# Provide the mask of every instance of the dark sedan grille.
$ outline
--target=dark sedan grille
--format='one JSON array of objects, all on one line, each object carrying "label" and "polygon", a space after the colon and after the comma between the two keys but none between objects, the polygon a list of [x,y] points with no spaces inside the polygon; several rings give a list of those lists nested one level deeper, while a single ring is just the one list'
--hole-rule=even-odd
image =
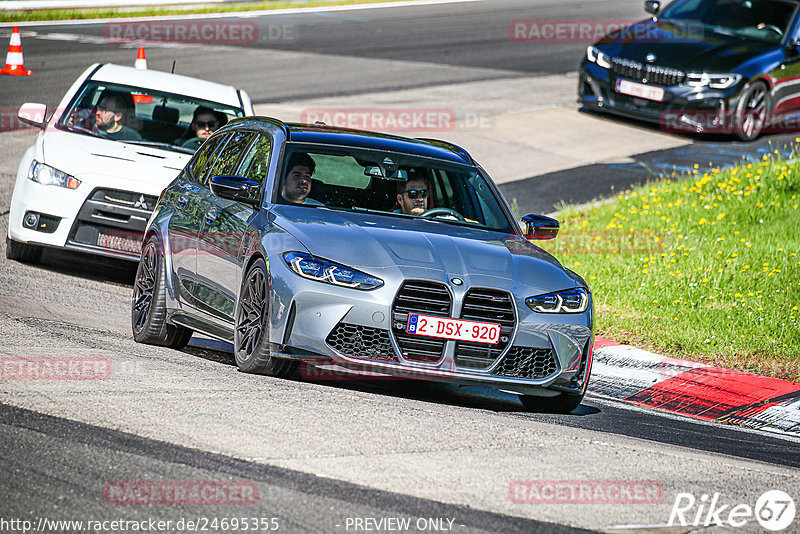
[{"label": "dark sedan grille", "polygon": [[449,317],[451,308],[451,297],[448,288],[441,283],[422,281],[406,281],[398,292],[393,304],[392,313],[393,321],[393,333],[404,358],[410,360],[430,363],[438,361],[442,358],[446,340],[437,338],[433,338],[406,333],[409,314],[414,313],[437,316]]},{"label": "dark sedan grille", "polygon": [[613,72],[618,76],[646,82],[657,85],[668,86],[678,85],[684,81],[686,76],[685,72],[678,69],[647,64],[643,64],[637,61],[616,57],[611,59]]},{"label": "dark sedan grille", "polygon": [[508,293],[491,289],[473,288],[466,294],[462,308],[461,318],[467,320],[496,323],[501,325],[500,342],[496,344],[490,344],[460,341],[456,342],[455,355],[455,362],[457,366],[475,369],[483,369],[492,365],[508,345],[516,323],[515,314],[512,298]]},{"label": "dark sedan grille", "polygon": [[504,357],[492,374],[509,377],[532,379],[538,379],[547,377],[555,373],[558,369],[554,351],[550,349],[538,349],[526,347],[512,347]]},{"label": "dark sedan grille", "polygon": [[388,362],[398,362],[398,358],[394,353],[388,331],[380,329],[366,327],[344,323],[339,323],[327,337],[326,342],[329,346],[348,357]]}]

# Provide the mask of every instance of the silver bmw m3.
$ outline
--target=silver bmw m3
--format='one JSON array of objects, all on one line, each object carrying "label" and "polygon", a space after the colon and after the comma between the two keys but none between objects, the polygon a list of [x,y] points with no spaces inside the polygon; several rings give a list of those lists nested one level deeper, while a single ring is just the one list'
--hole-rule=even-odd
[{"label": "silver bmw m3", "polygon": [[587,282],[530,241],[556,237],[559,222],[541,215],[525,215],[522,229],[491,179],[464,149],[442,141],[412,139],[321,125],[290,124],[267,117],[235,120],[209,138],[161,196],[147,227],[132,299],[132,328],[135,341],[177,348],[185,346],[194,331],[233,343],[237,367],[246,372],[286,377],[300,365],[362,373],[486,386],[518,394],[526,408],[567,413],[580,405],[590,375],[593,334],[593,301]]}]

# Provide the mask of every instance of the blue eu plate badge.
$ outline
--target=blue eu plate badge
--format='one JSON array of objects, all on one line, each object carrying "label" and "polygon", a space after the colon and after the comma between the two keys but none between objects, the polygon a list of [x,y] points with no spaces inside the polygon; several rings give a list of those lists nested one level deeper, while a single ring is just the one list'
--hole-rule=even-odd
[{"label": "blue eu plate badge", "polygon": [[407,332],[411,334],[417,333],[416,332],[417,328],[417,324],[419,316],[414,314],[409,315],[409,320],[407,328]]}]

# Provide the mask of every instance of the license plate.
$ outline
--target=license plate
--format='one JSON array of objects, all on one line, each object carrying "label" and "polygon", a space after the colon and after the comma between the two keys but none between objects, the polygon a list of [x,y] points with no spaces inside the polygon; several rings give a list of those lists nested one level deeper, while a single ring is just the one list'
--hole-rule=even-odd
[{"label": "license plate", "polygon": [[616,91],[619,93],[659,102],[663,101],[664,97],[664,88],[653,86],[633,82],[628,80],[618,79],[616,83]]},{"label": "license plate", "polygon": [[107,249],[139,254],[141,253],[141,234],[135,234],[135,238],[131,236],[132,232],[120,232],[119,234],[109,233],[99,233],[97,241],[97,246]]},{"label": "license plate", "polygon": [[406,331],[411,334],[456,340],[492,344],[498,343],[500,334],[501,326],[497,324],[462,320],[415,314],[410,314]]}]

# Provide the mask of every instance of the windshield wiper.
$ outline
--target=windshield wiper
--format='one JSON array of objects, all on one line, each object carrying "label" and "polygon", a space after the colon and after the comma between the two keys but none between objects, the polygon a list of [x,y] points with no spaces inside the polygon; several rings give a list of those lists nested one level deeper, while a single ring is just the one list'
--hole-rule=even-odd
[{"label": "windshield wiper", "polygon": [[418,216],[401,213],[391,211],[387,211],[353,206],[352,211],[368,213],[400,217],[409,218],[415,218]]},{"label": "windshield wiper", "polygon": [[153,141],[145,140],[123,140],[127,143],[148,146],[170,149],[171,150],[179,151],[184,153],[193,154],[195,151],[189,148],[175,145],[169,143]]},{"label": "windshield wiper", "polygon": [[72,132],[79,133],[87,134],[96,137],[102,137],[98,133],[93,130],[85,128],[80,126],[65,124],[61,124],[60,126],[65,129]]}]

